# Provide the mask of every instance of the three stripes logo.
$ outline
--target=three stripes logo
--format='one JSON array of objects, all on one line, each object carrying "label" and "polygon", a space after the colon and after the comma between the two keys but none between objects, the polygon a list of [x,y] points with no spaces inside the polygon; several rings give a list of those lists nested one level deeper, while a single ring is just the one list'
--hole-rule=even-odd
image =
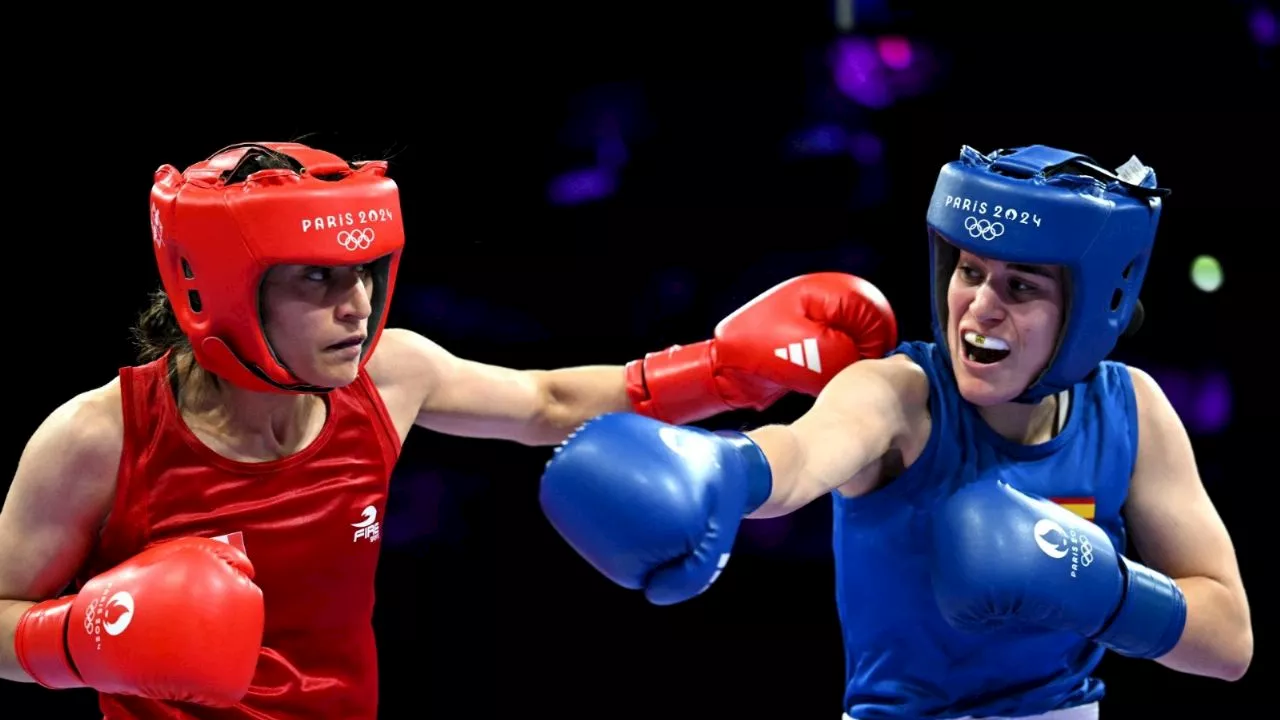
[{"label": "three stripes logo", "polygon": [[821,361],[816,338],[805,338],[800,342],[791,343],[784,347],[775,348],[774,352],[777,357],[790,362],[798,366],[806,368],[816,373],[822,373]]}]

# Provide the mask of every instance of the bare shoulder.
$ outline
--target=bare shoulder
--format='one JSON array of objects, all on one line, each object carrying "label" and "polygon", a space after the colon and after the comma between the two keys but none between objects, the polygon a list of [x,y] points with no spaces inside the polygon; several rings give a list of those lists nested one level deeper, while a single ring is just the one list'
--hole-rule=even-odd
[{"label": "bare shoulder", "polygon": [[49,597],[67,584],[96,539],[113,505],[124,438],[124,426],[119,382],[117,378],[108,384],[77,395],[59,406],[44,419],[27,442],[0,514],[0,597],[34,599]]},{"label": "bare shoulder", "polygon": [[76,395],[53,410],[39,425],[27,442],[18,464],[4,508],[6,520],[19,520],[20,524],[57,518],[59,524],[72,523],[92,524],[95,530],[108,513],[113,500],[124,441],[124,425],[119,381],[117,377],[103,386]]},{"label": "bare shoulder", "polygon": [[907,417],[928,410],[929,380],[923,369],[908,356],[899,354],[884,358],[865,360],[853,364],[841,371],[823,391],[818,400],[845,406],[864,408],[870,403],[883,411],[895,411]]},{"label": "bare shoulder", "polygon": [[386,328],[383,333],[373,354],[366,365],[366,370],[376,386],[381,390],[411,382],[419,382],[424,377],[437,375],[450,356],[446,350],[434,342],[413,331],[399,328]]},{"label": "bare shoulder", "polygon": [[1125,366],[1133,387],[1138,407],[1140,413],[1154,404],[1160,404],[1166,400],[1164,393],[1155,379],[1147,372],[1139,368],[1129,365]]},{"label": "bare shoulder", "polygon": [[428,398],[447,378],[457,359],[437,343],[411,330],[396,328],[386,328],[366,366],[366,370],[403,439],[407,434]]},{"label": "bare shoulder", "polygon": [[796,428],[825,426],[833,429],[838,428],[840,434],[854,434],[877,439],[872,445],[891,447],[915,449],[927,439],[930,425],[928,410],[929,381],[922,368],[908,357],[897,355],[885,358],[860,361],[842,370],[821,392],[810,411],[795,423]]},{"label": "bare shoulder", "polygon": [[104,385],[79,394],[66,401],[50,413],[33,434],[28,444],[28,452],[48,450],[59,462],[74,462],[76,467],[85,467],[84,463],[90,463],[92,467],[109,467],[113,478],[119,462],[124,440],[124,425],[120,384],[118,376]]},{"label": "bare shoulder", "polygon": [[899,354],[878,360],[864,361],[867,365],[895,390],[903,404],[909,408],[927,409],[930,386],[928,377],[923,368],[908,356],[904,354]]},{"label": "bare shoulder", "polygon": [[1179,416],[1155,378],[1145,371],[1132,366],[1126,365],[1135,397],[1139,435],[1139,446],[1155,444],[1159,444],[1165,436],[1171,433],[1175,435],[1185,433]]},{"label": "bare shoulder", "polygon": [[1138,463],[1143,466],[1157,464],[1158,458],[1163,458],[1176,449],[1180,453],[1183,447],[1190,449],[1190,440],[1180,417],[1158,382],[1148,373],[1138,368],[1126,365],[1133,389],[1136,405],[1138,436]]}]

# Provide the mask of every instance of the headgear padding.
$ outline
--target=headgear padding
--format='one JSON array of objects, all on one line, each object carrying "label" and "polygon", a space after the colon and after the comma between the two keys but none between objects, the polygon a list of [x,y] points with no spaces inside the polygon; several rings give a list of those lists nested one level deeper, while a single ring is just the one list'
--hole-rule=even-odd
[{"label": "headgear padding", "polygon": [[369,265],[374,271],[373,309],[361,360],[362,367],[374,351],[386,320],[404,241],[397,185],[386,176],[386,162],[350,163],[332,154],[294,143],[249,143],[230,146],[181,172],[169,164],[157,169],[151,196],[151,218],[156,261],[171,307],[201,366],[232,384],[251,390],[277,392],[323,392],[331,389],[304,384],[275,356],[263,328],[260,289],[270,267],[285,264],[329,266]]},{"label": "headgear padding", "polygon": [[1163,203],[1169,191],[1157,187],[1155,173],[1134,158],[1112,174],[1084,155],[1037,145],[984,155],[965,145],[958,159],[942,167],[926,216],[929,235],[934,334],[939,346],[947,348],[948,286],[961,250],[986,258],[1009,262],[1062,266],[1065,272],[1063,324],[1048,366],[1016,400],[1031,403],[1088,378],[1111,351],[1130,322],[1148,266]]}]

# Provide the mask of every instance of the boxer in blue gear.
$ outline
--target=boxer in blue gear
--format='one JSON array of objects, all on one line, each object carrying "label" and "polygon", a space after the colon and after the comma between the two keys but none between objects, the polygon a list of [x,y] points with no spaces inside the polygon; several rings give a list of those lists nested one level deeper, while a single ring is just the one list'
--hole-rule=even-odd
[{"label": "boxer in blue gear", "polygon": [[[1246,672],[1254,647],[1249,609],[1231,540],[1201,482],[1188,434],[1160,388],[1145,372],[1105,359],[1134,320],[1164,198],[1153,171],[1134,158],[1112,173],[1088,157],[1042,145],[984,154],[967,147],[941,170],[927,214],[935,336],[932,342],[904,342],[887,358],[859,361],[840,372],[796,422],[737,433],[670,425],[636,415],[604,415],[585,424],[558,449],[543,474],[540,499],[548,520],[575,550],[615,583],[643,591],[654,604],[680,603],[705,591],[726,568],[741,519],[783,516],[828,493],[833,498],[837,599],[846,656],[846,719],[995,717],[1094,718],[1105,687],[1093,674],[1105,651],[1156,661],[1176,671],[1234,681]],[[1130,534],[1137,554],[1125,555]]]}]

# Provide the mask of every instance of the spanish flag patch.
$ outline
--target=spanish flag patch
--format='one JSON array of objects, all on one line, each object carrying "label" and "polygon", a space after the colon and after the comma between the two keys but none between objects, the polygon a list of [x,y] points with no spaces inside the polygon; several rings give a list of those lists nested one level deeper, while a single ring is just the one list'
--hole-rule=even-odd
[{"label": "spanish flag patch", "polygon": [[1061,506],[1079,516],[1087,520],[1093,520],[1096,512],[1096,505],[1094,497],[1057,497],[1049,499]]}]

